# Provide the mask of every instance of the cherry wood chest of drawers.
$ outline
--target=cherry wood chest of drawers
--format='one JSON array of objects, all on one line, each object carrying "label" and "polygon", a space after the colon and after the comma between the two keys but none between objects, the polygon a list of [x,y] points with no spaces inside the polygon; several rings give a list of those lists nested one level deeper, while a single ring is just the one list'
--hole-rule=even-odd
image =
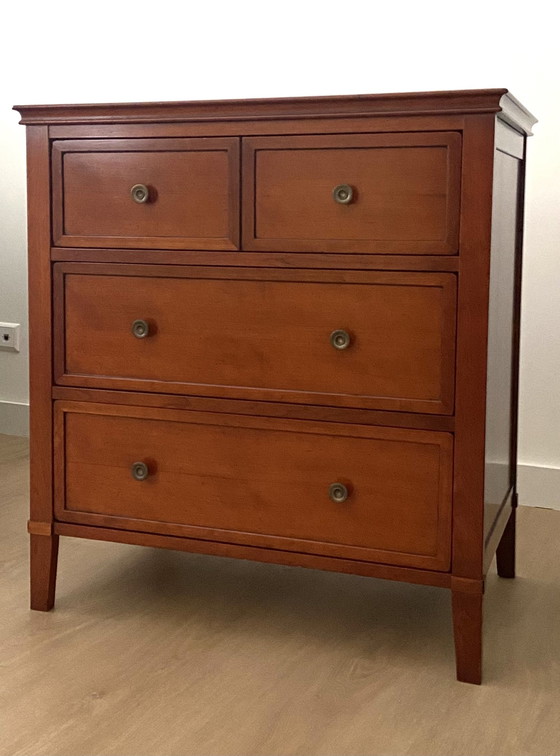
[{"label": "cherry wood chest of drawers", "polygon": [[31,371],[31,607],[43,611],[53,607],[59,535],[99,539],[310,567],[438,586],[451,590],[458,679],[476,683],[481,681],[482,598],[486,571],[497,550],[499,575],[514,576],[517,377],[525,141],[535,120],[505,89],[461,92],[214,102],[17,107],[27,128]]}]

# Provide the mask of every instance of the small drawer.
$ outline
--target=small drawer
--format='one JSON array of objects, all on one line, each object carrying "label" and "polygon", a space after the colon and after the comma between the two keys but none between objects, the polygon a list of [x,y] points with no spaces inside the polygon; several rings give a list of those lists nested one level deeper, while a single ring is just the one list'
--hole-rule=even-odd
[{"label": "small drawer", "polygon": [[55,245],[81,247],[232,250],[239,247],[239,140],[235,138],[184,138],[180,139],[119,139],[54,141],[52,156],[53,178],[53,240]]},{"label": "small drawer", "polygon": [[260,418],[186,411],[58,401],[55,406],[57,431],[56,466],[56,518],[63,521],[176,535],[447,571],[450,557],[452,436],[448,433]]},{"label": "small drawer", "polygon": [[56,333],[61,335],[55,347],[56,381],[63,385],[162,392],[375,409],[449,414],[453,412],[455,309],[455,275],[446,273],[362,272],[230,269],[169,266],[146,266],[61,263],[55,266]]},{"label": "small drawer", "polygon": [[243,156],[244,188],[243,247],[249,250],[397,254],[456,254],[458,249],[461,138],[458,133],[451,132],[267,137],[244,138]]}]

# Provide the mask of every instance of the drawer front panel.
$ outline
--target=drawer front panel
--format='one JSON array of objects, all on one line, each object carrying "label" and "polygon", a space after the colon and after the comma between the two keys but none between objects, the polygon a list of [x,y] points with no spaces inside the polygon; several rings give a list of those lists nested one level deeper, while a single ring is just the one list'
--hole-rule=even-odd
[{"label": "drawer front panel", "polygon": [[251,250],[358,252],[386,254],[456,254],[458,249],[461,138],[457,132],[436,133],[244,138],[244,248]]},{"label": "drawer front panel", "polygon": [[215,249],[238,249],[239,225],[239,139],[193,139],[159,139],[68,141],[55,142],[53,146],[53,209],[54,243],[61,246]]},{"label": "drawer front panel", "polygon": [[246,417],[182,411],[57,402],[57,518],[61,520],[161,532],[167,528],[192,537],[268,546],[276,548],[436,569],[449,569],[451,493],[452,435],[444,433]]},{"label": "drawer front panel", "polygon": [[[310,272],[306,271],[235,271],[188,268],[158,269],[156,278],[150,266],[57,264],[58,294],[56,298],[63,342],[58,344],[57,377],[59,384],[231,397],[450,414],[453,409],[455,275],[451,274]],[[131,328],[136,321],[144,321],[149,332],[136,339]]]}]

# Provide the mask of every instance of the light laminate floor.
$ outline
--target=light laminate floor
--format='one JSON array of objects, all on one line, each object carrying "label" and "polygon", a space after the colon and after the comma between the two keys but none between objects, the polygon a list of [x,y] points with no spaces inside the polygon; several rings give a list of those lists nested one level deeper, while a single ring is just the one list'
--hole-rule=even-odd
[{"label": "light laminate floor", "polygon": [[500,580],[492,569],[486,591],[484,684],[481,688],[455,682],[449,594],[443,590],[291,568],[72,539],[62,539],[56,610],[47,614],[27,611],[27,452],[25,440],[0,435],[0,756],[179,756],[354,755],[475,756],[560,755],[560,511],[520,508],[518,578],[513,581]]}]

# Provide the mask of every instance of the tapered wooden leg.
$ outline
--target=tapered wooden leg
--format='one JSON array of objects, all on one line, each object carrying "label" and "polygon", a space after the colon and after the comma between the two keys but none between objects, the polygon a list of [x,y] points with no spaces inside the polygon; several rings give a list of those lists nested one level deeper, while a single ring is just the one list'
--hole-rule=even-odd
[{"label": "tapered wooden leg", "polygon": [[516,533],[516,507],[512,507],[509,519],[497,549],[496,554],[498,576],[505,578],[515,578],[515,572]]},{"label": "tapered wooden leg", "polygon": [[48,611],[54,606],[56,579],[59,535],[40,535],[30,534],[30,592],[31,596],[30,605],[33,610]]},{"label": "tapered wooden leg", "polygon": [[456,659],[457,679],[462,682],[481,684],[482,670],[482,613],[483,597],[482,592],[474,593],[452,590],[452,608]]}]

